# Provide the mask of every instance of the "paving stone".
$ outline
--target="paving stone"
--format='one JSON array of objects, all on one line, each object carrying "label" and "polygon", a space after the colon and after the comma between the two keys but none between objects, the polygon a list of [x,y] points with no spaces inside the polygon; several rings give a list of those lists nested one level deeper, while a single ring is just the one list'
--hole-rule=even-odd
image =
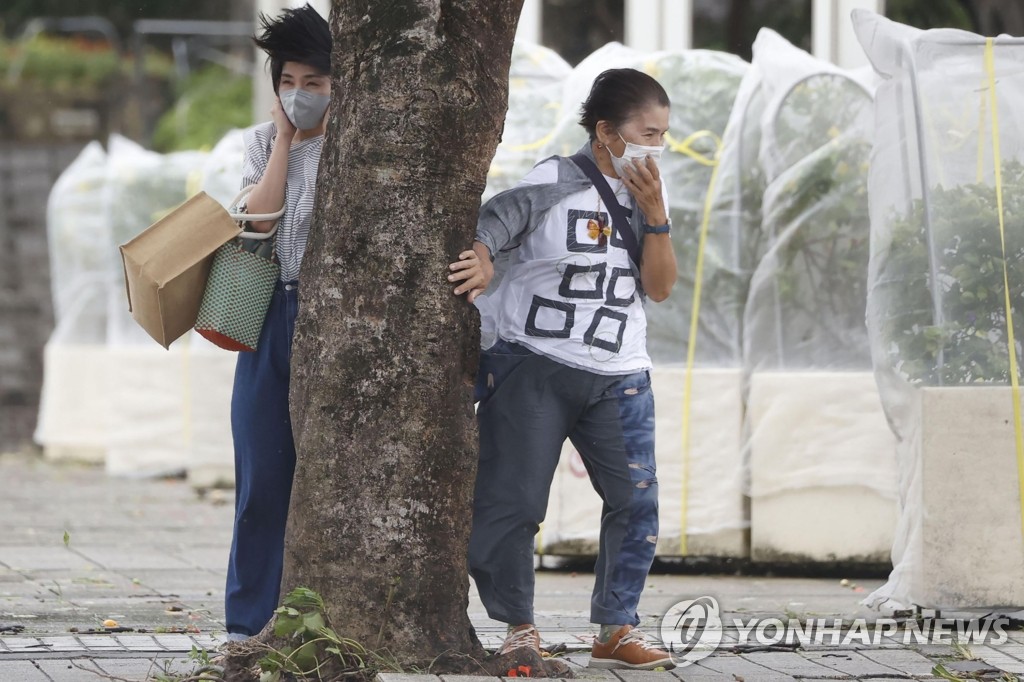
[{"label": "paving stone", "polygon": [[907,645],[899,638],[895,638],[887,635],[878,638],[877,643],[872,639],[873,644],[872,649],[874,650],[891,648],[889,649],[906,649]]},{"label": "paving stone", "polygon": [[[376,682],[431,682],[431,680],[440,682],[441,678],[434,675],[413,675],[401,673],[379,673],[376,678]],[[496,678],[491,678],[492,682]],[[521,680],[516,681],[521,682]]]},{"label": "paving stone", "polygon": [[33,662],[49,677],[52,682],[85,682],[89,680],[101,681],[97,674],[102,673],[90,659],[84,658],[70,660],[64,659],[38,659]]},{"label": "paving stone", "polygon": [[738,676],[750,681],[777,682],[789,682],[796,679],[792,676],[763,666],[739,654],[718,654],[701,660],[699,664],[702,668],[713,670],[726,675],[726,679],[732,679],[732,676]]},{"label": "paving stone", "polygon": [[[1007,642],[1007,643],[996,645],[997,644],[989,645],[1005,654],[1024,661],[1024,645]],[[972,645],[967,648],[973,651],[976,645]]]},{"label": "paving stone", "polygon": [[1003,651],[1001,647],[987,646],[976,646],[971,648],[971,652],[986,663],[1006,672],[1016,675],[1024,675],[1024,661]]},{"label": "paving stone", "polygon": [[193,640],[188,635],[174,634],[166,634],[162,635],[155,635],[156,641],[168,651],[176,652],[189,652],[194,644]]},{"label": "paving stone", "polygon": [[192,640],[195,646],[201,649],[214,650],[226,641],[226,632],[223,636],[207,635],[196,635],[192,636]]},{"label": "paving stone", "polygon": [[148,635],[119,635],[114,638],[125,648],[130,651],[163,651],[166,649],[157,643],[153,637]]},{"label": "paving stone", "polygon": [[650,671],[628,670],[615,670],[614,673],[622,682],[666,682],[667,676],[665,671]]},{"label": "paving stone", "polygon": [[956,675],[964,674],[971,677],[975,677],[992,674],[998,674],[1002,671],[995,667],[991,664],[983,660],[961,660],[948,662],[942,664],[947,671]]},{"label": "paving stone", "polygon": [[[686,682],[720,682],[723,678],[723,673],[718,671],[703,667],[699,663],[695,663],[684,666],[675,668],[671,672],[675,677]],[[728,679],[733,680],[730,676]]]},{"label": "paving stone", "polygon": [[36,570],[50,570],[61,569],[74,570],[99,569],[98,565],[62,546],[45,547],[27,546],[0,546],[0,562],[13,569],[22,569],[30,573]]},{"label": "paving stone", "polygon": [[39,639],[34,637],[4,637],[4,643],[11,652],[38,651],[44,651],[45,649]]},{"label": "paving stone", "polygon": [[174,594],[179,595],[185,591],[204,594],[209,592],[213,595],[221,595],[221,600],[225,588],[223,576],[215,575],[209,572],[199,572],[192,568],[173,567],[161,569],[126,569],[121,572],[130,580],[137,580],[138,584],[160,594]]},{"label": "paving stone", "polygon": [[[100,667],[108,675],[142,681],[150,679],[155,673],[160,672],[163,668],[159,659],[141,657],[137,658],[101,658],[94,661],[96,665]],[[167,663],[172,662],[168,658]]]},{"label": "paving stone", "polygon": [[616,681],[620,679],[612,671],[608,670],[588,667],[586,664],[589,660],[589,656],[586,656],[582,665],[577,664],[572,667],[574,675],[579,679],[610,681]]},{"label": "paving stone", "polygon": [[94,564],[112,570],[127,572],[142,570],[158,570],[195,568],[187,562],[176,557],[159,547],[145,546],[122,547],[116,546],[84,546],[76,544],[74,550]]},{"label": "paving stone", "polygon": [[907,649],[874,649],[860,652],[866,657],[882,665],[911,676],[926,676],[930,675],[935,662],[915,651]]},{"label": "paving stone", "polygon": [[796,677],[839,678],[846,677],[846,675],[807,659],[799,654],[792,652],[757,652],[741,655],[748,660],[780,673]]},{"label": "paving stone", "polygon": [[49,682],[48,677],[35,666],[31,661],[23,660],[0,660],[0,680],[15,682]]},{"label": "paving stone", "polygon": [[496,678],[492,676],[481,676],[459,675],[441,675],[440,678],[443,682],[496,682]]},{"label": "paving stone", "polygon": [[[190,545],[175,549],[168,549],[168,553],[180,561],[186,564],[202,570],[208,571],[218,576],[226,572],[228,564],[229,553],[223,545],[215,545],[207,547],[199,547]],[[227,535],[227,542],[230,542],[230,535]]]},{"label": "paving stone", "polygon": [[87,650],[93,650],[124,651],[124,647],[111,635],[79,635],[78,638]]},{"label": "paving stone", "polygon": [[21,573],[5,566],[0,566],[0,593],[6,588],[8,584],[19,583],[24,582],[26,579]]},{"label": "paving stone", "polygon": [[913,644],[911,648],[928,657],[942,658],[955,657],[956,653],[952,646],[944,644]]},{"label": "paving stone", "polygon": [[47,651],[80,651],[85,647],[78,639],[72,636],[57,636],[55,637],[44,637],[40,638],[44,645]]},{"label": "paving stone", "polygon": [[861,651],[846,650],[829,652],[825,651],[805,652],[801,655],[806,659],[853,677],[881,676],[897,674],[901,671],[885,665],[863,655]]}]

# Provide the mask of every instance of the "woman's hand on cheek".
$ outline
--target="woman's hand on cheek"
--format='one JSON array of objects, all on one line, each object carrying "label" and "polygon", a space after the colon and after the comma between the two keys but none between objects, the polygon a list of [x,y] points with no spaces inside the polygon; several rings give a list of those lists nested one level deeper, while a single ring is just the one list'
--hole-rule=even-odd
[{"label": "woman's hand on cheek", "polygon": [[277,135],[282,138],[290,141],[296,134],[296,129],[289,119],[283,108],[281,101],[279,97],[275,97],[271,111],[271,115],[277,131]]},{"label": "woman's hand on cheek", "polygon": [[667,210],[664,205],[660,175],[660,171],[655,161],[648,156],[641,163],[626,163],[624,181],[650,225],[662,225],[668,221]]}]

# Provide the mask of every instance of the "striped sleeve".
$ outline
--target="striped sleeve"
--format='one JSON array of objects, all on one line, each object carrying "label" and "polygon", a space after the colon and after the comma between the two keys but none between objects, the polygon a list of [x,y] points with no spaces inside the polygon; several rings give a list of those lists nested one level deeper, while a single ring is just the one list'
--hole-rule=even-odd
[{"label": "striped sleeve", "polygon": [[269,160],[270,148],[270,142],[274,133],[274,128],[272,122],[247,129],[243,135],[244,147],[245,147],[241,188],[256,184],[261,180],[266,171]]}]

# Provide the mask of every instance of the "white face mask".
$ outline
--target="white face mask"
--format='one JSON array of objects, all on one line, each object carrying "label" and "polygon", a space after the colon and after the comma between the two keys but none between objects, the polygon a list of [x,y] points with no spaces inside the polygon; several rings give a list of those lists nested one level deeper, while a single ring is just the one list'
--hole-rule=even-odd
[{"label": "white face mask", "polygon": [[290,122],[299,130],[310,130],[318,127],[322,121],[330,101],[330,95],[315,94],[299,88],[281,91],[279,95],[282,107]]},{"label": "white face mask", "polygon": [[625,150],[621,157],[616,157],[609,147],[609,153],[614,170],[619,177],[624,177],[626,164],[636,161],[642,161],[648,156],[657,163],[660,159],[665,145],[655,146],[645,146],[627,142],[619,135],[620,139],[625,143]]}]

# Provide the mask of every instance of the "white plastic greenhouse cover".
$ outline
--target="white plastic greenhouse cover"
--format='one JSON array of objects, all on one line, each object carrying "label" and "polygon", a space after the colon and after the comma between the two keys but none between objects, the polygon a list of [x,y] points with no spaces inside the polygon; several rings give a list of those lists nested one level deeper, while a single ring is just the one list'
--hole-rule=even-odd
[{"label": "white plastic greenhouse cover", "polygon": [[[737,102],[738,128],[728,130],[723,184],[714,200],[717,225],[731,221],[737,228],[726,234],[746,257],[731,262],[729,272],[750,273],[742,313],[741,334],[745,416],[744,449],[751,509],[751,551],[756,560],[839,559],[878,562],[888,555],[895,523],[896,497],[895,446],[871,372],[871,358],[864,319],[870,227],[867,193],[867,170],[873,136],[872,113],[873,75],[868,71],[847,71],[809,55],[769,29],[762,29],[753,46],[753,70],[758,84],[745,84],[746,103]],[[814,510],[802,526],[783,524],[788,519]],[[739,140],[746,149],[729,149]]]},{"label": "white plastic greenhouse cover", "polygon": [[[1024,552],[1020,508],[1020,470],[1014,456],[1014,412],[1009,389],[990,388],[1011,383],[1007,312],[1012,310],[1018,360],[1024,335],[1024,268],[1024,39],[1003,36],[992,40],[959,30],[919,31],[865,11],[853,14],[857,34],[881,80],[877,95],[874,148],[869,181],[872,231],[867,314],[874,368],[888,418],[897,436],[901,511],[892,557],[894,568],[887,583],[868,597],[865,604],[887,608],[1024,606]],[[1002,251],[1000,224],[1005,227],[1005,260]]]},{"label": "white plastic greenhouse cover", "polygon": [[118,247],[201,188],[225,203],[236,193],[242,166],[241,133],[236,130],[226,136],[211,153],[186,152],[164,155],[149,151],[124,138],[112,136],[106,153],[98,143],[90,144],[56,182],[50,196],[47,217],[56,326],[45,348],[44,383],[36,439],[51,457],[103,462],[110,473],[135,476],[172,474],[211,459],[230,471],[231,449],[228,415],[234,356],[216,349],[195,334],[186,335],[166,351],[154,345],[128,314]]}]

